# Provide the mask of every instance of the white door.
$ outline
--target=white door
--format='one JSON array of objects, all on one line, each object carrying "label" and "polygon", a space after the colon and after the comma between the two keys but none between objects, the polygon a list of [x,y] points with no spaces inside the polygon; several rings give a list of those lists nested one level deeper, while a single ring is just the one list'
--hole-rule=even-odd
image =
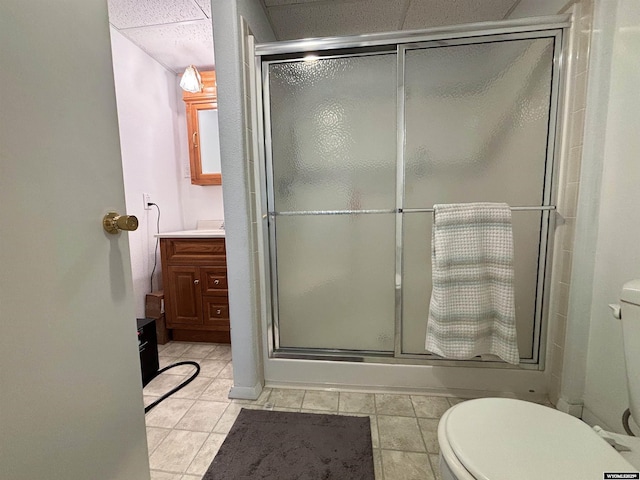
[{"label": "white door", "polygon": [[149,480],[149,475],[127,234],[109,235],[102,230],[101,218],[109,209],[124,213],[125,207],[108,25],[106,0],[78,0],[25,2],[21,0],[1,0],[0,5],[0,478],[11,480]]}]

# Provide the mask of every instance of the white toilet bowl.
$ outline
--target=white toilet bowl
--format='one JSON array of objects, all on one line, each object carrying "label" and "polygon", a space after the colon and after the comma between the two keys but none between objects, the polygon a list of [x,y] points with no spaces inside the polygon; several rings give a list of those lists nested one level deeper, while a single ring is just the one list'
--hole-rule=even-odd
[{"label": "white toilet bowl", "polygon": [[[538,404],[508,398],[484,398],[463,402],[453,407],[444,414],[438,426],[438,438],[440,449],[440,467],[442,480],[603,480],[603,472],[638,472],[640,465],[633,465],[585,423],[569,415]],[[629,446],[640,452],[640,438],[626,437],[631,439]]]}]

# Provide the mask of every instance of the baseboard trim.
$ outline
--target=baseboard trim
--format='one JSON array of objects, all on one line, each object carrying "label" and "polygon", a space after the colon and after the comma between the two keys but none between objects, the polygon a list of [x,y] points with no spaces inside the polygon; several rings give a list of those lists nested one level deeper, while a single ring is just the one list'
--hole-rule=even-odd
[{"label": "baseboard trim", "polygon": [[386,393],[410,395],[421,395],[454,397],[467,399],[493,397],[508,398],[514,398],[539,403],[548,403],[548,399],[546,394],[531,393],[518,393],[481,390],[430,388],[421,388],[395,387],[356,385],[351,385],[327,383],[295,382],[277,382],[265,381],[265,388],[288,389],[298,389],[322,391],[337,391],[344,392],[382,394]]},{"label": "baseboard trim", "polygon": [[231,389],[229,393],[228,398],[232,399],[253,400],[257,400],[261,393],[263,388],[262,382],[258,382],[252,387],[242,387],[234,385]]},{"label": "baseboard trim", "polygon": [[584,406],[583,404],[572,404],[568,402],[562,396],[558,401],[556,407],[557,410],[561,411],[570,415],[578,418],[582,418]]}]

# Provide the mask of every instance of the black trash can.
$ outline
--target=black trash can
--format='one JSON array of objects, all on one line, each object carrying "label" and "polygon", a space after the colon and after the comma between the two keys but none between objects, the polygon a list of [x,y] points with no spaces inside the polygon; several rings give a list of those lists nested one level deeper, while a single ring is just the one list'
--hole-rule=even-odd
[{"label": "black trash can", "polygon": [[141,369],[143,386],[146,386],[151,380],[157,376],[159,368],[159,362],[157,344],[157,338],[155,320],[148,318],[137,318],[137,331]]}]

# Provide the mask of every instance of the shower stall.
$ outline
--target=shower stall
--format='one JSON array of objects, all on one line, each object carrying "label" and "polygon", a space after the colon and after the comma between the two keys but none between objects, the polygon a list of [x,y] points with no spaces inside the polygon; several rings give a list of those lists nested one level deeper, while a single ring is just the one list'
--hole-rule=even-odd
[{"label": "shower stall", "polygon": [[[569,18],[562,16],[530,21],[496,22],[428,30],[259,44],[255,46],[258,105],[257,126],[261,156],[256,180],[261,199],[266,311],[266,372],[278,377],[278,368],[305,368],[303,362],[315,363],[328,371],[375,364],[394,376],[406,369],[466,367],[505,371],[513,368],[497,361],[450,361],[431,354],[423,348],[431,289],[431,233],[434,203],[504,202],[512,206],[517,330],[521,364],[515,371],[537,371],[543,367],[551,251],[555,217],[559,102],[563,75],[563,33]],[[349,383],[326,374],[318,375],[317,383]]]}]

